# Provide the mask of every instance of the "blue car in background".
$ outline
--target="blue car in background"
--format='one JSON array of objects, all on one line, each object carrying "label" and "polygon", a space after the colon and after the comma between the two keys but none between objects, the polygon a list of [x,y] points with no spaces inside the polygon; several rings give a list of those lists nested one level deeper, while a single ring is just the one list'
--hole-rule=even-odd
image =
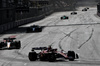
[{"label": "blue car in background", "polygon": [[42,27],[37,25],[33,25],[29,27],[28,27],[26,31],[27,33],[30,32],[41,32],[42,31]]}]

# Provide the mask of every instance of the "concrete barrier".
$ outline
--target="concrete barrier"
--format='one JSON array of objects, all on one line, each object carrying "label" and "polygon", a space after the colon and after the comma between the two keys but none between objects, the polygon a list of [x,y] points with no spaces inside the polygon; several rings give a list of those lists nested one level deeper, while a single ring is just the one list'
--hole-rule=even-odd
[{"label": "concrete barrier", "polygon": [[3,26],[3,31],[7,30],[6,29],[4,25]]},{"label": "concrete barrier", "polygon": [[10,26],[11,26],[12,29],[14,26],[12,21]]},{"label": "concrete barrier", "polygon": [[51,11],[47,12],[46,15],[47,16],[54,12],[52,9]]},{"label": "concrete barrier", "polygon": [[7,26],[7,30],[8,30],[12,27],[10,27],[10,22]]},{"label": "concrete barrier", "polygon": [[0,33],[4,32],[3,31],[3,26],[0,26]]},{"label": "concrete barrier", "polygon": [[14,27],[18,26],[17,25],[17,22],[14,22]]},{"label": "concrete barrier", "polygon": [[45,18],[45,16],[50,15],[53,11],[54,10],[48,11],[48,9],[46,13],[44,12],[45,13],[37,16],[24,19],[18,20],[14,22],[7,23],[2,25],[0,25],[0,33],[3,33],[5,31],[18,26],[32,22]]}]

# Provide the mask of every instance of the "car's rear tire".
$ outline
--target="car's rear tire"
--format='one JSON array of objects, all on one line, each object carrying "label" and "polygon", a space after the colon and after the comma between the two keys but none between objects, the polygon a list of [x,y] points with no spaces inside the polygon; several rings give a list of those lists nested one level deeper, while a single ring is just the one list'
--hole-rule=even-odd
[{"label": "car's rear tire", "polygon": [[29,52],[28,57],[30,61],[36,61],[37,59],[37,53],[35,52]]},{"label": "car's rear tire", "polygon": [[28,33],[32,30],[29,28],[28,28],[26,29],[26,33]]},{"label": "car's rear tire", "polygon": [[42,32],[42,28],[39,28],[38,32]]},{"label": "car's rear tire", "polygon": [[21,43],[22,42],[18,41],[14,44],[16,44],[16,49],[20,49],[21,47]]},{"label": "car's rear tire", "polygon": [[63,18],[64,17],[61,17],[61,21]]},{"label": "car's rear tire", "polygon": [[69,61],[74,61],[75,57],[75,52],[73,51],[68,51],[68,55],[67,53]]},{"label": "car's rear tire", "polygon": [[2,45],[5,43],[3,42],[0,43],[0,48],[2,48]]},{"label": "car's rear tire", "polygon": [[89,9],[88,7],[87,9]]}]

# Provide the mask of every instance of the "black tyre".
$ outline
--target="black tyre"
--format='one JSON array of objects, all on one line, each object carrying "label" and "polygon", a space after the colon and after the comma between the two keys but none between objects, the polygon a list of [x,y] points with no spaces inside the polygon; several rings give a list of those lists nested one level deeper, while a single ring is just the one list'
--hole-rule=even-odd
[{"label": "black tyre", "polygon": [[87,9],[89,9],[88,6]]},{"label": "black tyre", "polygon": [[63,18],[64,17],[61,17],[61,21]]},{"label": "black tyre", "polygon": [[29,52],[29,53],[28,57],[30,61],[36,61],[37,59],[37,53],[35,52]]},{"label": "black tyre", "polygon": [[42,28],[39,28],[35,31],[37,32],[41,32],[42,30]]},{"label": "black tyre", "polygon": [[53,62],[57,60],[56,59],[55,54],[51,53],[50,55],[49,53],[48,60],[49,62]]},{"label": "black tyre", "polygon": [[0,44],[0,48],[2,48],[4,43],[5,42],[1,42]]},{"label": "black tyre", "polygon": [[20,41],[16,41],[15,43],[16,47],[16,49],[20,49],[21,47],[21,42]]},{"label": "black tyre", "polygon": [[28,33],[32,30],[30,28],[27,28],[26,32]]},{"label": "black tyre", "polygon": [[74,61],[75,57],[75,52],[73,51],[68,51],[68,57],[69,61]]},{"label": "black tyre", "polygon": [[72,13],[71,14],[72,16]]},{"label": "black tyre", "polygon": [[76,59],[80,58],[79,57],[77,53],[76,55]]},{"label": "black tyre", "polygon": [[42,32],[42,28],[40,28],[40,32]]}]

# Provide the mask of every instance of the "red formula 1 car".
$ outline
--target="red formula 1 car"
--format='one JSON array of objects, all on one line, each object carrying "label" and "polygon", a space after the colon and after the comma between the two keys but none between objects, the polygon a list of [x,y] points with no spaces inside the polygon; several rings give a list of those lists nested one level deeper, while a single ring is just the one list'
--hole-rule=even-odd
[{"label": "red formula 1 car", "polygon": [[[46,47],[36,47],[31,49],[33,50],[30,52],[29,51],[28,57],[30,61],[37,61],[35,60],[40,59],[40,61],[47,61],[52,62],[56,61],[57,58],[61,58],[68,59],[70,61],[74,61],[74,60],[79,58],[78,54],[77,54],[73,51],[69,51],[66,53],[61,52],[63,51],[57,51],[57,49],[50,49]],[[41,50],[38,54],[36,51],[36,50]]]},{"label": "red formula 1 car", "polygon": [[0,49],[20,49],[21,47],[21,42],[19,41],[14,40],[17,38],[13,38],[7,37],[9,38],[4,38],[2,42],[0,42]]}]

